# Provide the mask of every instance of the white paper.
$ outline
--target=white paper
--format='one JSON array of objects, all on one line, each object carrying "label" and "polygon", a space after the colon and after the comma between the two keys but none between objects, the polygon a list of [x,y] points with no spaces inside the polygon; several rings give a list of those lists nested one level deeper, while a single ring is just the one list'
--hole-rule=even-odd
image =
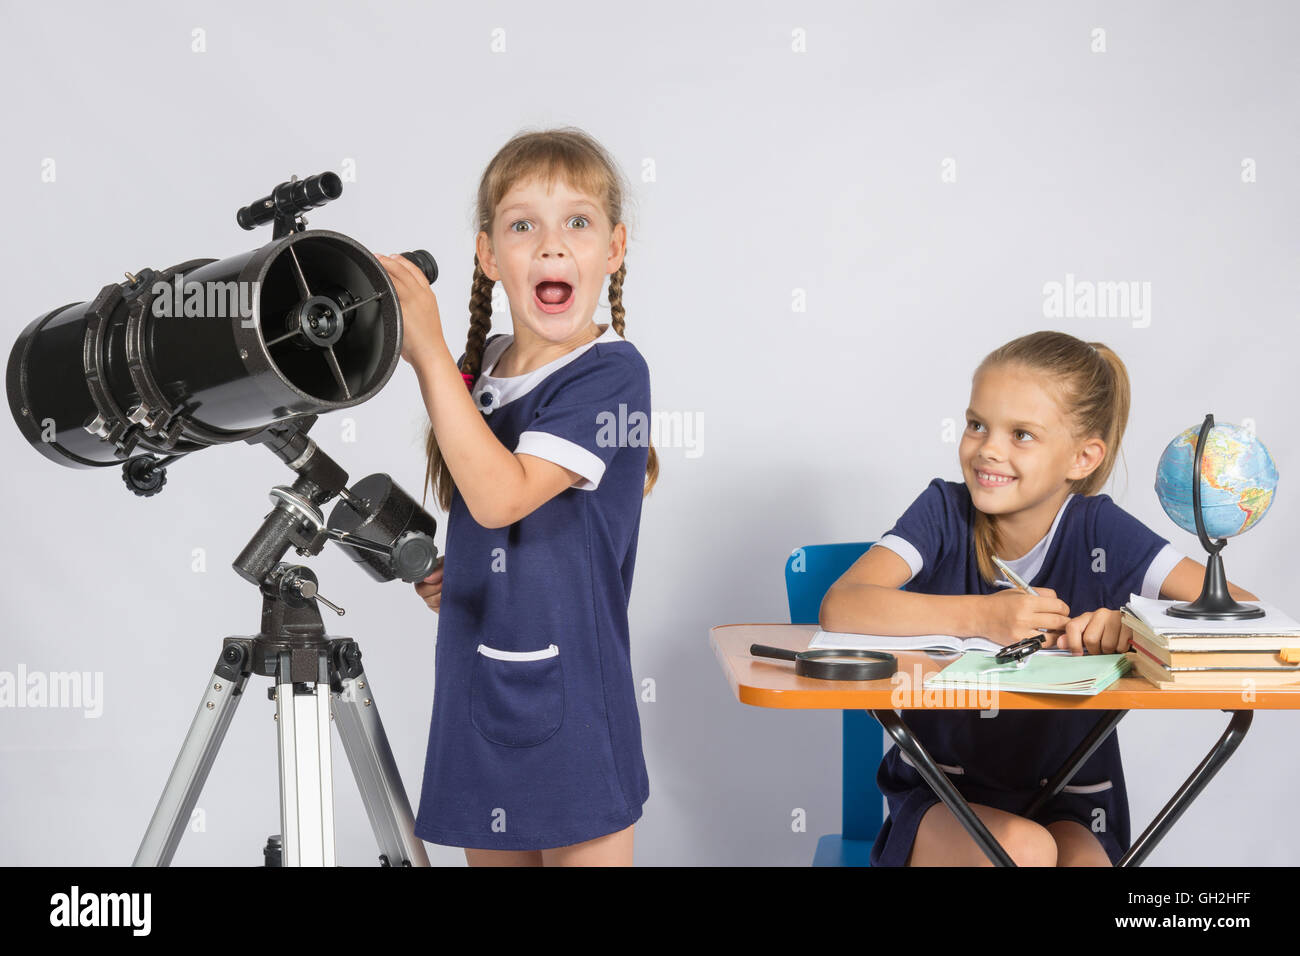
[{"label": "white paper", "polygon": [[1004,646],[983,637],[960,638],[947,635],[914,635],[904,636],[872,635],[855,633],[829,632],[818,629],[809,644],[809,649],[828,649],[907,650],[932,650],[947,651],[974,650],[998,651]]},{"label": "white paper", "polygon": [[1203,634],[1216,635],[1260,635],[1267,636],[1300,635],[1300,623],[1276,607],[1265,602],[1239,602],[1250,605],[1256,605],[1265,610],[1265,617],[1244,620],[1236,619],[1214,620],[1171,617],[1164,610],[1172,605],[1190,602],[1148,599],[1132,593],[1127,604],[1132,613],[1159,635]]}]

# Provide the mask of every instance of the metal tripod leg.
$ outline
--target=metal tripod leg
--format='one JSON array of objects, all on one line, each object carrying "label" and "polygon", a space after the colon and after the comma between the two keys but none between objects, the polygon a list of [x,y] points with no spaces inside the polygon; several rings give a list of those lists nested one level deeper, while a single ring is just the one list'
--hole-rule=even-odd
[{"label": "metal tripod leg", "polygon": [[413,833],[413,814],[360,661],[360,649],[352,639],[340,638],[321,644],[263,652],[260,638],[228,638],[133,863],[137,866],[169,866],[252,672],[274,677],[279,761],[281,812],[282,866],[334,866],[335,858],[330,725],[333,703],[341,737],[385,865],[429,866],[423,842]]},{"label": "metal tripod leg", "polygon": [[288,650],[279,654],[276,690],[283,866],[335,866],[335,858],[331,762],[330,705],[328,657],[324,650],[318,650],[316,682],[293,682],[291,670],[292,655]]},{"label": "metal tripod leg", "polygon": [[243,693],[249,675],[246,668],[249,657],[247,645],[227,643],[206,689],[143,839],[133,862],[133,866],[169,866]]},{"label": "metal tripod leg", "polygon": [[334,657],[340,663],[341,691],[334,696],[336,724],[385,865],[402,866],[429,866],[428,857],[422,840],[414,835],[412,810],[383,727],[369,682],[360,664],[360,651],[354,641],[342,641],[341,656]]}]

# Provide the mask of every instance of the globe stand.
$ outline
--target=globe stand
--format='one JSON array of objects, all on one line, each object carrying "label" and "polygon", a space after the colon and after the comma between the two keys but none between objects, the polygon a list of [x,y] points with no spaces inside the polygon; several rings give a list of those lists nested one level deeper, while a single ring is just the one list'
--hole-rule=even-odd
[{"label": "globe stand", "polygon": [[1241,620],[1265,617],[1265,611],[1260,606],[1241,604],[1230,596],[1220,551],[1226,546],[1227,539],[1212,541],[1206,531],[1201,509],[1201,469],[1205,443],[1214,424],[1213,414],[1207,414],[1199,433],[1195,451],[1192,483],[1193,497],[1193,513],[1200,543],[1209,555],[1202,590],[1195,602],[1172,605],[1164,612],[1169,616],[1186,619],[1226,620],[1231,619]]}]

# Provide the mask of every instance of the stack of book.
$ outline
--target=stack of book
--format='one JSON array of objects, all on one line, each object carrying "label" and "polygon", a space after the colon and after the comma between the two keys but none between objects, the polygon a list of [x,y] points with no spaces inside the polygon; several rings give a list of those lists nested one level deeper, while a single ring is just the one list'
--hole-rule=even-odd
[{"label": "stack of book", "polygon": [[1121,610],[1122,623],[1132,629],[1133,641],[1128,654],[1136,672],[1161,688],[1238,689],[1248,684],[1257,688],[1300,684],[1300,624],[1277,608],[1264,602],[1254,602],[1266,611],[1265,616],[1249,620],[1203,620],[1171,617],[1164,610],[1177,602],[1153,600],[1134,595]]}]

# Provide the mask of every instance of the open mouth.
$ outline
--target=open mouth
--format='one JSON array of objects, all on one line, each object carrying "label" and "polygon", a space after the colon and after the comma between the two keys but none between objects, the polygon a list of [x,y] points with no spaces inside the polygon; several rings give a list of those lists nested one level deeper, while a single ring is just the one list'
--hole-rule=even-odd
[{"label": "open mouth", "polygon": [[978,470],[974,470],[977,480],[982,487],[1003,487],[1012,484],[1016,479],[1016,477],[996,475]]},{"label": "open mouth", "polygon": [[541,310],[549,314],[555,314],[565,311],[572,303],[574,296],[574,289],[570,284],[558,281],[544,281],[537,284],[534,290],[535,301]]}]

